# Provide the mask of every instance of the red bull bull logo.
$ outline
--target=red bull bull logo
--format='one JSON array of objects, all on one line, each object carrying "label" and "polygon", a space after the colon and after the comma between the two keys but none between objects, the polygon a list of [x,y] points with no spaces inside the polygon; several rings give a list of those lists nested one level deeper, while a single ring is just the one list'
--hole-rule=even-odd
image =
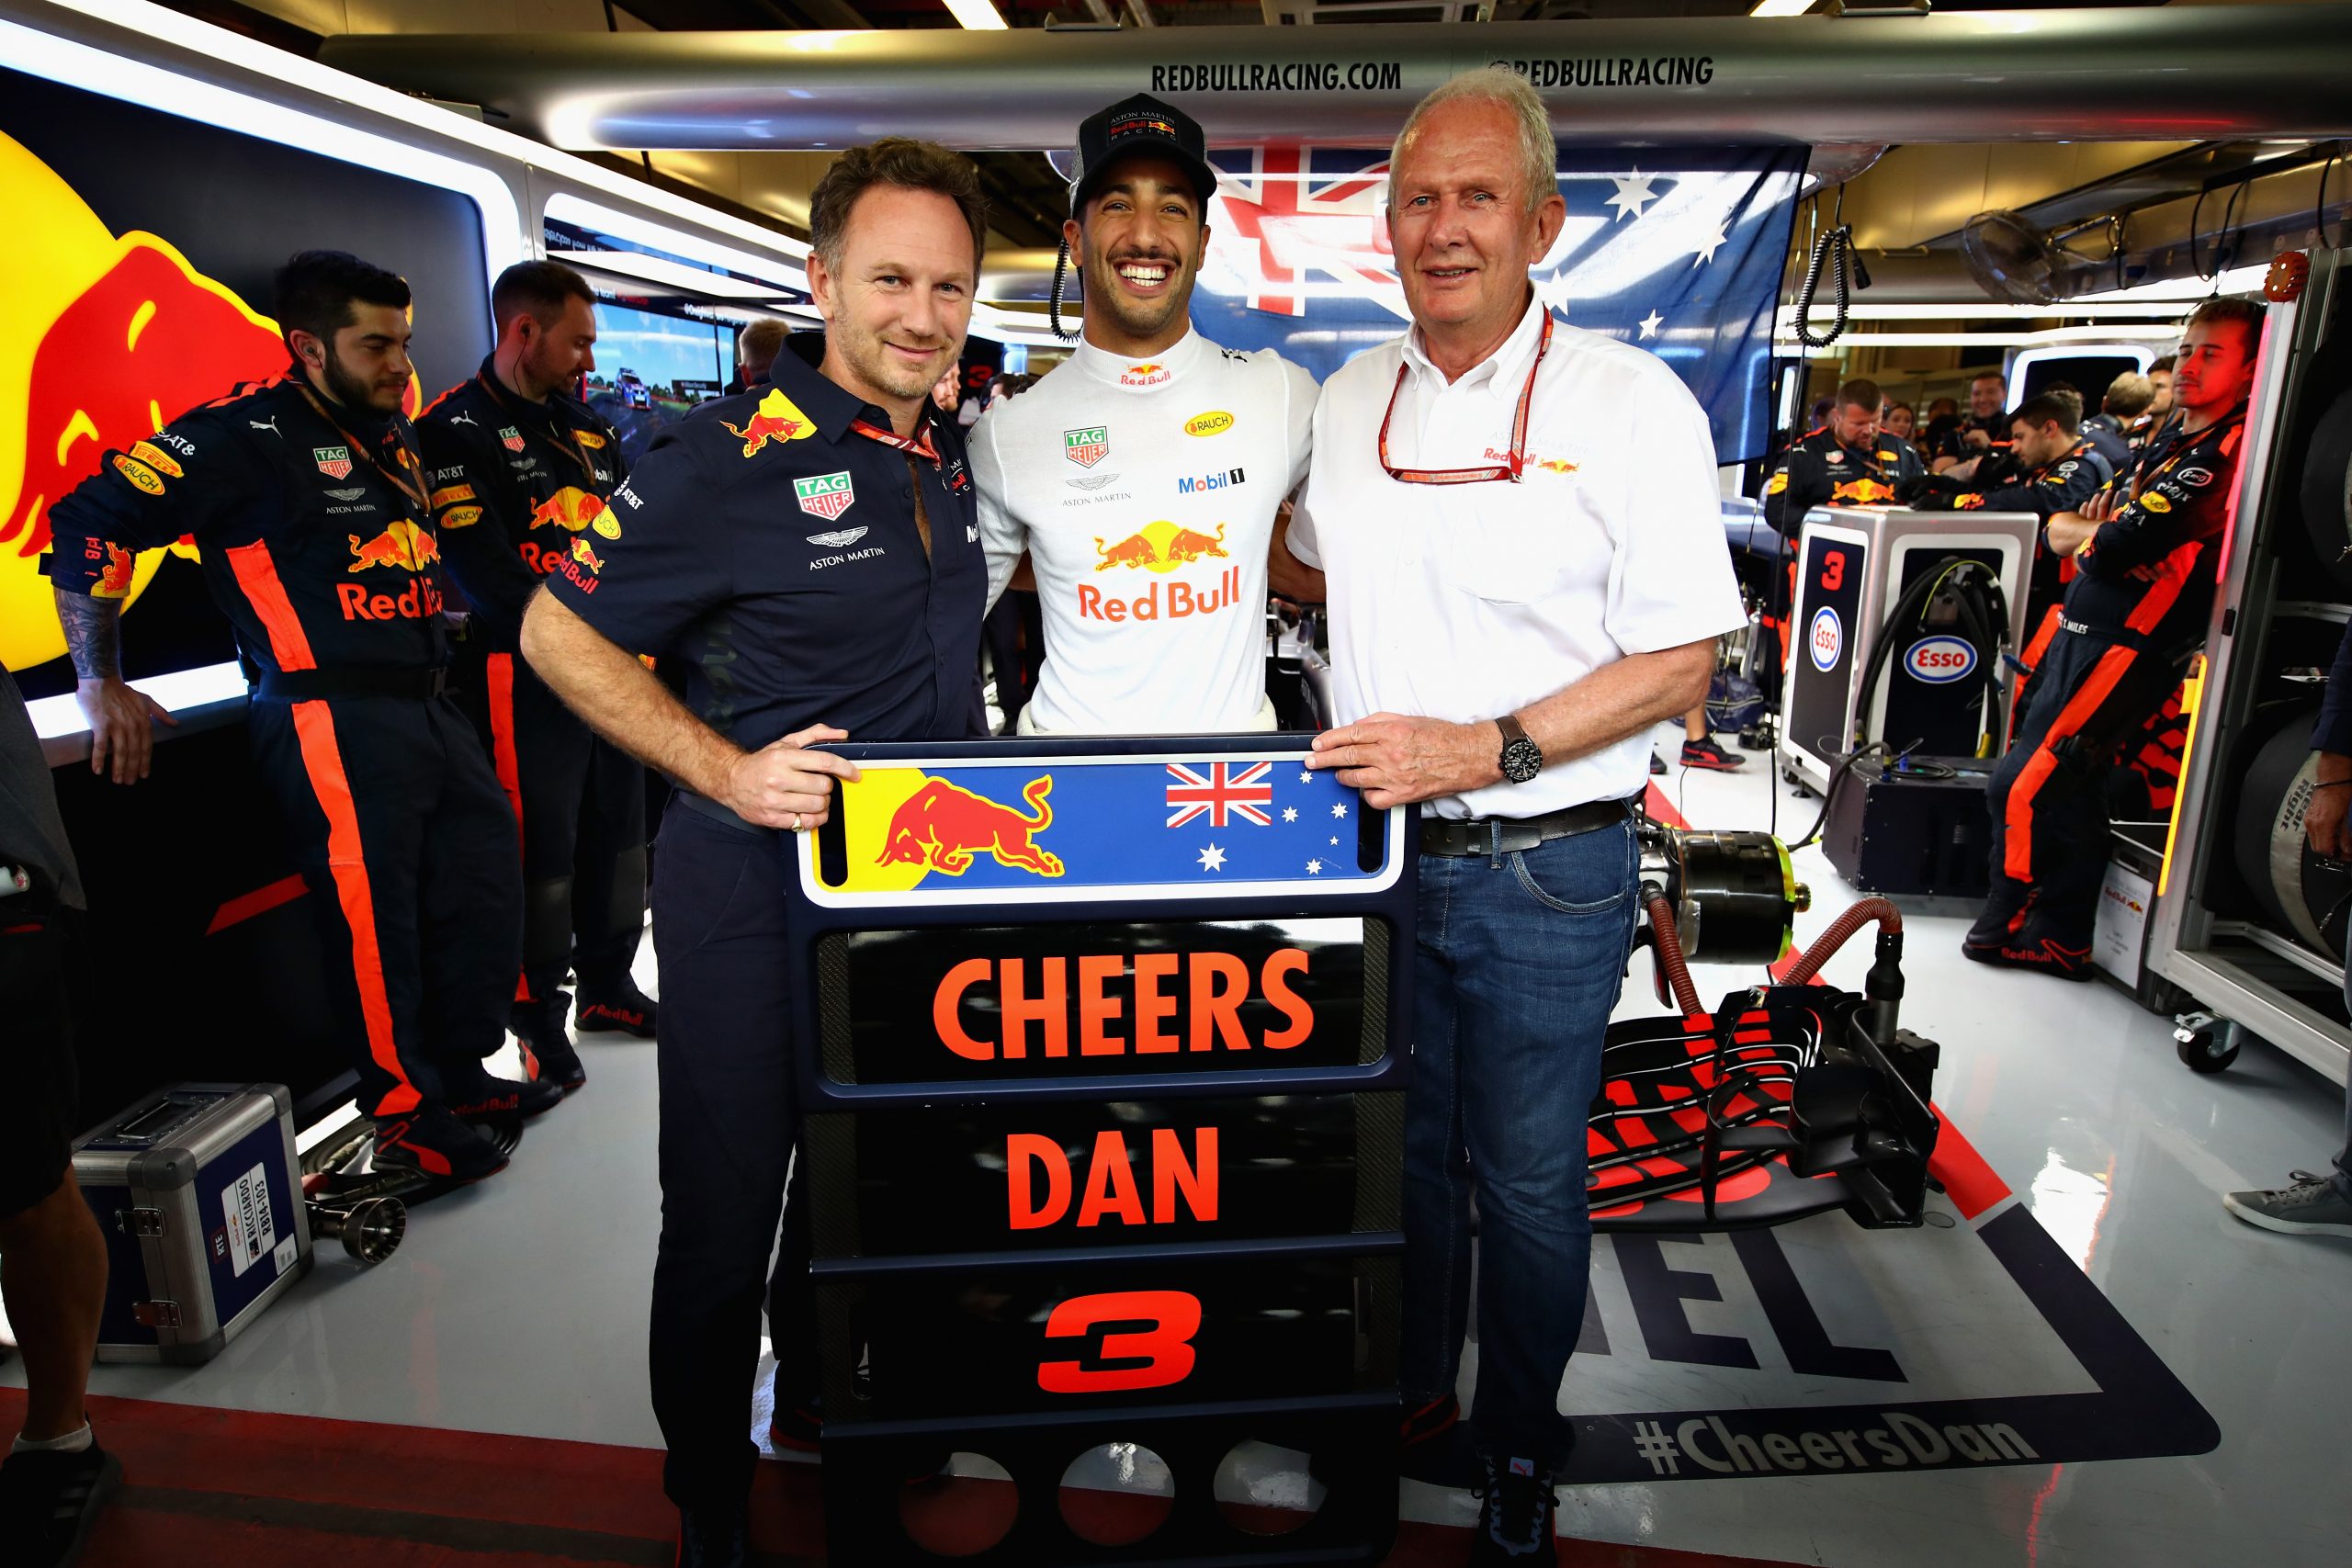
[{"label": "red bull bull logo", "polygon": [[[557,527],[576,534],[605,519],[609,509],[605,500],[578,487],[567,486],[534,506],[526,529],[532,532],[544,527]],[[618,537],[617,521],[608,524],[610,531],[601,527],[596,530],[609,537]]]},{"label": "red bull bull logo", "polygon": [[584,537],[575,537],[571,544],[571,558],[592,572],[600,572],[604,563]]},{"label": "red bull bull logo", "polygon": [[1864,478],[1833,486],[1832,502],[1860,507],[1876,507],[1892,505],[1895,500],[1895,493],[1892,486],[1870,478]]},{"label": "red bull bull logo", "polygon": [[[190,453],[180,449],[168,465],[153,459],[168,451],[157,434],[168,421],[246,382],[269,379],[284,368],[288,355],[273,321],[249,309],[231,289],[196,271],[167,240],[142,231],[113,234],[75,191],[22,145],[0,135],[0,206],[12,214],[11,243],[0,249],[0,663],[21,670],[62,654],[64,643],[36,560],[51,544],[47,508],[98,468],[108,449],[126,454],[161,484],[176,479]],[[413,386],[405,403],[412,414],[418,404]],[[136,603],[135,581],[124,598]]]},{"label": "red bull bull logo", "polygon": [[814,434],[815,424],[778,389],[771,389],[758,404],[752,417],[741,427],[722,420],[721,423],[742,442],[741,456],[746,458],[753,457],[771,441],[784,442],[807,438]]},{"label": "red bull bull logo", "polygon": [[375,568],[387,567],[413,571],[420,570],[439,558],[436,537],[409,520],[401,520],[390,523],[380,534],[364,541],[358,535],[347,535],[353,563],[346,570],[356,573]]},{"label": "red bull bull logo", "polygon": [[117,600],[127,597],[132,586],[136,562],[131,552],[109,541],[92,540],[89,547],[94,555],[103,548],[106,563],[96,582],[92,589],[92,597]]},{"label": "red bull bull logo", "polygon": [[1130,570],[1144,569],[1164,573],[1205,557],[1227,558],[1229,553],[1224,547],[1227,525],[1219,522],[1215,536],[1204,535],[1164,520],[1154,522],[1134,535],[1114,544],[1107,544],[1098,536],[1094,541],[1100,558],[1097,572],[1123,565]]},{"label": "red bull bull logo", "polygon": [[1026,870],[1046,877],[1061,877],[1065,867],[1057,856],[1035,845],[1034,839],[1050,828],[1054,816],[1048,800],[1054,780],[1047,773],[1029,782],[1021,792],[1028,812],[990,800],[942,779],[930,780],[893,813],[878,864],[909,863],[960,876],[979,854],[988,854],[1001,865]]}]

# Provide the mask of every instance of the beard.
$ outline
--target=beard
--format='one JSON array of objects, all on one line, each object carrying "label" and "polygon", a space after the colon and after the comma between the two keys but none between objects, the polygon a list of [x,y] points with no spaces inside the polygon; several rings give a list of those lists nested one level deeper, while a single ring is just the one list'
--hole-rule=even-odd
[{"label": "beard", "polygon": [[401,389],[395,386],[382,389],[350,373],[331,350],[322,366],[322,376],[326,389],[336,401],[358,414],[378,418],[399,411]]},{"label": "beard", "polygon": [[944,371],[954,363],[956,344],[940,344],[929,362],[911,366],[888,347],[881,334],[831,321],[828,333],[829,344],[837,343],[839,355],[852,373],[870,387],[895,399],[928,398]]}]

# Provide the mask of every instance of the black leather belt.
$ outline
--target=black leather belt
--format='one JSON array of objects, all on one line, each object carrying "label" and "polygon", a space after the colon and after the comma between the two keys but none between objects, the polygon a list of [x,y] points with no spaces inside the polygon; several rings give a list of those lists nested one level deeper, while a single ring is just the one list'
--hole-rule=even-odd
[{"label": "black leather belt", "polygon": [[750,822],[723,804],[682,788],[675,791],[675,798],[680,805],[722,825],[741,832],[770,840],[784,836],[784,830]]},{"label": "black leather belt", "polygon": [[1420,824],[1420,851],[1425,854],[1457,857],[1496,855],[1530,850],[1544,842],[1585,833],[1623,822],[1631,814],[1629,802],[1622,799],[1592,802],[1527,818],[1486,818],[1464,819],[1424,818]]},{"label": "black leather belt", "polygon": [[263,674],[253,694],[266,700],[294,702],[334,697],[388,696],[426,701],[444,695],[448,685],[447,666],[398,668],[352,668],[270,672]]}]

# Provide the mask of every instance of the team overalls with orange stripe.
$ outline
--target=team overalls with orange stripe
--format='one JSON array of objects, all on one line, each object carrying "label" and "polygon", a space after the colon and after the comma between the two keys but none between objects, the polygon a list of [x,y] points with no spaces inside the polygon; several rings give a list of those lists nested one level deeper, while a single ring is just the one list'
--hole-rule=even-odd
[{"label": "team overalls with orange stripe", "polygon": [[[1865,439],[1841,444],[1832,424],[1823,424],[1793,441],[1766,485],[1761,505],[1766,522],[1793,547],[1807,511],[1819,506],[1894,506],[1898,488],[1926,472],[1920,457],[1911,445],[1885,432],[1874,431]],[[1788,649],[1786,626],[1780,617],[1767,615],[1765,624],[1775,632],[1784,663]],[[1792,592],[1794,561],[1789,567]]]},{"label": "team overalls with orange stripe", "polygon": [[514,822],[469,724],[437,691],[446,660],[445,587],[416,435],[402,415],[359,419],[292,378],[245,386],[102,461],[98,472],[51,507],[54,586],[95,598],[125,598],[136,553],[192,537],[209,592],[232,623],[244,663],[259,680],[247,721],[254,761],[283,810],[321,931],[329,997],[352,1044],[363,1110],[391,1116],[468,1093],[481,1081],[481,1059],[502,1046],[520,937],[520,882]]},{"label": "team overalls with orange stripe", "polygon": [[547,1067],[578,1066],[563,1031],[565,971],[578,967],[583,1024],[599,1007],[625,1015],[616,998],[636,994],[628,979],[642,932],[647,874],[645,782],[640,763],[593,733],[553,695],[516,653],[523,611],[540,582],[568,561],[594,564],[622,532],[610,498],[628,475],[618,431],[581,400],[557,390],[541,402],[522,397],[499,379],[493,355],[422,414],[417,427],[432,472],[431,501],[448,570],[469,614],[452,669],[459,703],[473,716],[520,824],[525,883],[524,959],[514,996],[514,1026]]},{"label": "team overalls with orange stripe", "polygon": [[2130,499],[2101,525],[2074,559],[2076,570],[2061,604],[2059,626],[2037,666],[2030,705],[1990,784],[1992,892],[1967,941],[1972,949],[1998,949],[2012,962],[2021,954],[2069,974],[2085,971],[2108,851],[2107,781],[2120,741],[2138,729],[2177,687],[2181,662],[2202,642],[2211,611],[2245,420],[2244,404],[2193,435],[2175,434],[2143,454]]}]

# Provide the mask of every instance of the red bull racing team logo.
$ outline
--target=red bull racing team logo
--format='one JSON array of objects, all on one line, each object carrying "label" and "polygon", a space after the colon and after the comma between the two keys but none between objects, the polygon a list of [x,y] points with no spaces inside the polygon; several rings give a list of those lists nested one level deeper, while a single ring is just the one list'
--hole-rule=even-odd
[{"label": "red bull racing team logo", "polygon": [[517,544],[517,554],[527,568],[542,576],[559,570],[565,560],[580,558],[571,547],[584,542],[576,538],[565,543],[562,534],[577,536],[588,530],[606,539],[618,539],[622,530],[617,517],[605,500],[578,487],[567,486],[534,505],[526,525],[526,535],[548,528],[560,531],[555,543],[544,545],[528,536]]},{"label": "red bull racing team logo", "polygon": [[1101,558],[1095,570],[1102,571],[1119,566],[1165,572],[1207,557],[1227,558],[1229,552],[1224,547],[1227,525],[1221,522],[1213,536],[1164,521],[1152,523],[1143,530],[1115,544],[1108,545],[1098,536],[1094,543]]},{"label": "red bull racing team logo", "polygon": [[1054,784],[1049,773],[1030,781],[1021,792],[1028,812],[999,803],[942,779],[931,779],[894,811],[877,864],[908,863],[959,876],[974,863],[975,854],[988,854],[1001,865],[1028,870],[1046,877],[1060,877],[1065,868],[1060,859],[1032,841],[1052,825],[1053,814],[1048,799]]},{"label": "red bull racing team logo", "polygon": [[353,561],[346,570],[355,573],[375,568],[393,568],[416,572],[440,558],[435,536],[409,520],[391,522],[380,534],[364,541],[358,535],[346,535]]},{"label": "red bull racing team logo", "polygon": [[805,439],[815,434],[815,424],[778,389],[772,388],[758,404],[752,417],[741,427],[722,419],[721,423],[742,442],[741,456],[747,459],[755,456],[771,441],[780,442]]},{"label": "red bull racing team logo", "polygon": [[1090,468],[1108,455],[1107,426],[1094,426],[1064,431],[1066,458],[1083,468]]},{"label": "red bull racing team logo", "polygon": [[88,547],[94,555],[103,548],[106,562],[92,591],[92,597],[113,600],[121,600],[130,592],[135,570],[135,558],[130,551],[108,541],[91,540]]},{"label": "red bull racing team logo", "polygon": [[1832,502],[1860,507],[1883,507],[1892,505],[1897,497],[1893,487],[1874,479],[1863,478],[1837,485],[1833,489]]},{"label": "red bull racing team logo", "polygon": [[1119,385],[1133,387],[1148,387],[1165,384],[1172,379],[1172,370],[1167,365],[1158,362],[1148,362],[1125,367],[1119,378]]}]

